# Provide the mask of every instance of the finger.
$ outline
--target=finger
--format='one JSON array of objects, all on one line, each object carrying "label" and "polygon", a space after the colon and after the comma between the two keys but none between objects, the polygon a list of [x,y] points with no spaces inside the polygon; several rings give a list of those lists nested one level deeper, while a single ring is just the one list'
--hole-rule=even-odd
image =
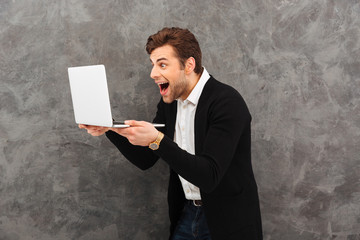
[{"label": "finger", "polygon": [[92,125],[91,125],[79,124],[79,128],[86,129],[96,129],[103,128],[98,126]]},{"label": "finger", "polygon": [[124,130],[127,128],[115,128],[111,127],[113,128],[109,128],[109,130],[119,133],[124,132]]},{"label": "finger", "polygon": [[104,132],[95,132],[90,135],[94,136],[100,136],[104,134]]},{"label": "finger", "polygon": [[136,121],[134,120],[126,120],[123,122],[127,125],[134,126],[136,125]]},{"label": "finger", "polygon": [[136,127],[145,125],[144,124],[144,122],[142,121],[131,120],[127,120],[123,122],[127,125],[130,125],[132,127]]},{"label": "finger", "polygon": [[111,131],[115,132],[120,135],[126,137],[129,135],[128,130],[127,132],[127,128],[110,128]]},{"label": "finger", "polygon": [[105,129],[101,129],[97,130],[87,129],[87,131],[90,135],[94,136],[98,136],[103,135],[106,131]]},{"label": "finger", "polygon": [[88,125],[87,124],[86,129],[90,129],[96,131],[103,131],[107,128],[105,127],[92,125]]}]

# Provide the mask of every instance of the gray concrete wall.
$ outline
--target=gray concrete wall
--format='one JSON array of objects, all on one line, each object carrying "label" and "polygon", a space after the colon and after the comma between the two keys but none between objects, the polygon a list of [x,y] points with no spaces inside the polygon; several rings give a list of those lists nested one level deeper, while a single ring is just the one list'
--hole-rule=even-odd
[{"label": "gray concrete wall", "polygon": [[197,36],[203,51],[204,65],[216,78],[235,87],[247,101],[253,117],[253,164],[259,188],[265,240],[300,240],[321,239],[352,240],[360,239],[360,54],[360,5],[358,0],[214,0],[209,1],[145,0],[134,1],[128,0],[97,1],[93,0],[50,0],[46,1],[26,0],[1,0],[0,5],[0,240],[97,239],[167,239],[168,228],[166,196],[168,176],[167,166],[161,161],[148,172],[142,172],[126,161],[104,137],[94,138],[76,127],[72,110],[66,67],[102,63],[106,65],[113,108],[116,118],[152,119],[159,96],[157,87],[149,77],[151,67],[144,47],[147,37],[165,26],[177,26],[189,28]]}]

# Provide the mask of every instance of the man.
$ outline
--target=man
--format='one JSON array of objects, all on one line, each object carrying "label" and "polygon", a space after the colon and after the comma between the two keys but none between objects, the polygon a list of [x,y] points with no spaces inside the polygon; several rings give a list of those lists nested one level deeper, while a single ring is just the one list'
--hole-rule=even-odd
[{"label": "man", "polygon": [[126,158],[138,167],[144,170],[153,166],[160,157],[170,166],[170,177],[168,197],[169,211],[171,226],[169,239],[176,240],[182,239],[243,240],[257,240],[262,239],[262,230],[258,194],[251,163],[251,135],[250,128],[251,116],[242,97],[235,89],[216,80],[201,66],[201,51],[198,43],[194,35],[186,29],[174,28],[165,28],[148,38],[146,49],[149,54],[152,65],[151,77],[159,87],[162,98],[158,104],[156,116],[153,122],[164,123],[166,127],[159,131],[147,122],[131,120],[124,122],[132,126],[124,129],[112,129],[101,127],[80,125],[79,128],[86,128],[91,135],[98,136],[105,133],[110,140],[122,153]]}]

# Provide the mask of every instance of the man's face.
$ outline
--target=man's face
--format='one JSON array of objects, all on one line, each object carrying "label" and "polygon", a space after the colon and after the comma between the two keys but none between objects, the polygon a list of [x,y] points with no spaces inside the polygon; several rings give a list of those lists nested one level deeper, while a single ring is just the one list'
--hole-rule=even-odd
[{"label": "man's face", "polygon": [[180,63],[172,46],[168,45],[162,46],[153,50],[150,56],[150,60],[153,66],[150,76],[154,79],[156,84],[158,85],[163,99],[165,103],[170,103],[179,98],[185,99],[188,95],[188,82],[183,68]]}]

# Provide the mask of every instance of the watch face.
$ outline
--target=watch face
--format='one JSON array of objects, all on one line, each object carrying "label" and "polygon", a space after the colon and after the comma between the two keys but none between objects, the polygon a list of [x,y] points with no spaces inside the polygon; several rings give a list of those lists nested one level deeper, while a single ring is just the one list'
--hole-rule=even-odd
[{"label": "watch face", "polygon": [[159,147],[159,145],[155,143],[152,143],[148,146],[153,150],[157,150]]}]

